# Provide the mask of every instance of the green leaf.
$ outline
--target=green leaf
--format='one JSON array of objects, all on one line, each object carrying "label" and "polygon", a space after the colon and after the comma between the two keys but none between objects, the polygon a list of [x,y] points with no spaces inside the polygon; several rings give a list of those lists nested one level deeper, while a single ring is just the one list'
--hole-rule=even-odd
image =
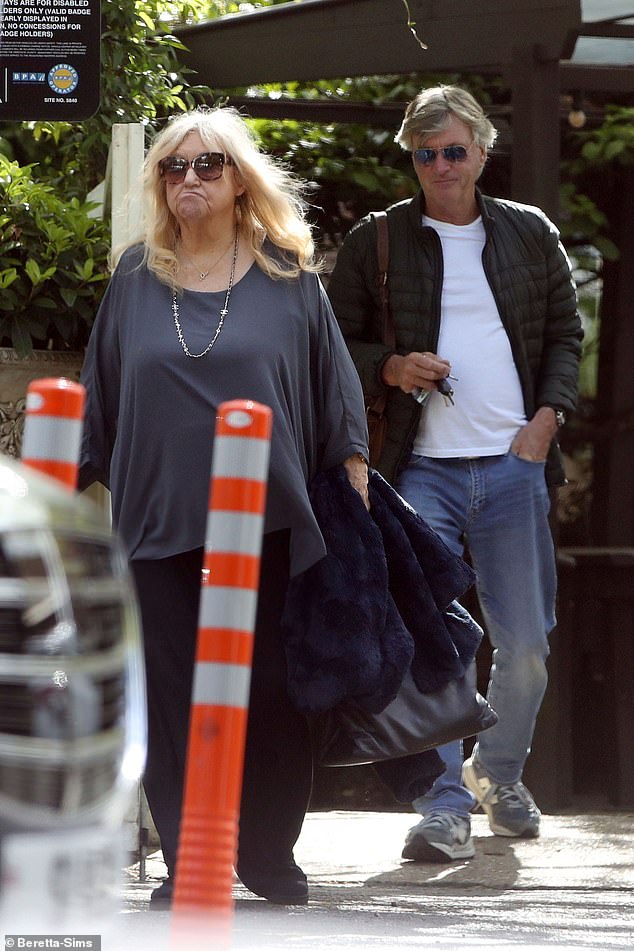
[{"label": "green leaf", "polygon": [[601,147],[598,143],[590,141],[585,143],[581,151],[584,158],[591,162],[597,161],[600,157],[602,152]]},{"label": "green leaf", "polygon": [[77,297],[77,291],[72,288],[60,288],[60,294],[65,304],[70,308],[74,307]]},{"label": "green leaf", "polygon": [[32,351],[32,345],[31,336],[22,323],[13,318],[9,323],[9,331],[8,336],[10,337],[13,347],[16,351],[18,357],[22,359],[30,355]]},{"label": "green leaf", "polygon": [[8,311],[14,314],[19,306],[18,297],[11,288],[0,292],[0,310]]},{"label": "green leaf", "polygon": [[351,172],[352,181],[364,188],[370,191],[374,191],[377,189],[378,183],[376,175],[368,170],[358,169]]},{"label": "green leaf", "polygon": [[36,286],[41,282],[42,278],[40,268],[37,262],[31,258],[26,261],[25,270],[33,285]]},{"label": "green leaf", "polygon": [[50,298],[42,296],[33,299],[33,305],[39,308],[47,310],[56,310],[59,306],[57,302]]},{"label": "green leaf", "polygon": [[94,269],[94,258],[88,258],[84,261],[75,263],[75,271],[79,278],[84,281],[90,280],[93,275]]},{"label": "green leaf", "polygon": [[139,17],[152,32],[155,30],[155,23],[148,14],[141,10],[138,10],[137,13]]},{"label": "green leaf", "polygon": [[603,257],[608,260],[614,261],[620,259],[620,252],[617,246],[608,237],[599,236],[594,239],[594,244]]},{"label": "green leaf", "polygon": [[610,161],[623,154],[627,147],[626,142],[621,139],[616,139],[606,144],[605,155],[606,160]]},{"label": "green leaf", "polygon": [[0,272],[0,288],[4,289],[8,287],[16,280],[18,276],[17,269],[14,267],[10,267]]}]

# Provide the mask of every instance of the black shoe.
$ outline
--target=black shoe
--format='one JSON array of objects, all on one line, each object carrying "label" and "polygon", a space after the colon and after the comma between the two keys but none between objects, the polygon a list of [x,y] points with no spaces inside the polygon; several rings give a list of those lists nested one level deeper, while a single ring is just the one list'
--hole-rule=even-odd
[{"label": "black shoe", "polygon": [[174,883],[172,878],[167,878],[151,893],[149,906],[150,910],[157,911],[169,910],[172,904]]},{"label": "black shoe", "polygon": [[237,869],[238,876],[247,889],[275,904],[286,905],[306,905],[308,901],[308,888],[306,875],[292,860],[288,865],[267,867],[261,864],[258,868],[249,867],[247,863],[239,862]]}]

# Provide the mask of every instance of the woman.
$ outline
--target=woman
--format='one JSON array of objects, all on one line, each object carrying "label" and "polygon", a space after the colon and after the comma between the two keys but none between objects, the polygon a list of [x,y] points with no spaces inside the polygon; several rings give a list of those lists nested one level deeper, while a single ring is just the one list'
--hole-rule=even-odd
[{"label": "woman", "polygon": [[312,788],[312,756],[307,721],[291,707],[286,688],[286,666],[279,624],[289,579],[320,559],[326,550],[308,500],[307,484],[317,472],[341,463],[367,504],[366,434],[363,401],[358,378],[317,275],[310,230],[304,216],[299,185],[288,172],[258,149],[244,120],[231,108],[187,113],[172,120],[153,142],[144,165],[145,231],[142,241],[126,249],[119,260],[95,321],[81,378],[87,389],[87,407],[79,487],[98,481],[111,488],[114,522],[126,545],[137,584],[144,631],[149,715],[149,749],[144,785],[162,846],[169,877],[152,895],[152,908],[170,904],[177,849],[215,414],[221,402],[239,397],[271,406],[274,419],[241,808],[237,871],[245,886],[276,903],[306,903],[307,879],[292,857]]}]

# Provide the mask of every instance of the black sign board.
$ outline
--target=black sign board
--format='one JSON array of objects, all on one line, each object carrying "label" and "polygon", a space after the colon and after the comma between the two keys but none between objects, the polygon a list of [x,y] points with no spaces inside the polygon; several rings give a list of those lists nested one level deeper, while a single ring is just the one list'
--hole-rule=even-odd
[{"label": "black sign board", "polygon": [[0,120],[79,120],[89,118],[98,110],[100,95],[100,0],[0,0]]}]

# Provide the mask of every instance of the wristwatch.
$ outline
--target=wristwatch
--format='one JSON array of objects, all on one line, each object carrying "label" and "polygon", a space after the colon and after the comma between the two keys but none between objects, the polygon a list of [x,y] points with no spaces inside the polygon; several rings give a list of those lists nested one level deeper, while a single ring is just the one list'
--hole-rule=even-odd
[{"label": "wristwatch", "polygon": [[555,414],[555,417],[557,428],[560,428],[564,426],[566,422],[566,415],[565,411],[558,407],[548,404],[543,404],[548,406],[552,409]]}]

